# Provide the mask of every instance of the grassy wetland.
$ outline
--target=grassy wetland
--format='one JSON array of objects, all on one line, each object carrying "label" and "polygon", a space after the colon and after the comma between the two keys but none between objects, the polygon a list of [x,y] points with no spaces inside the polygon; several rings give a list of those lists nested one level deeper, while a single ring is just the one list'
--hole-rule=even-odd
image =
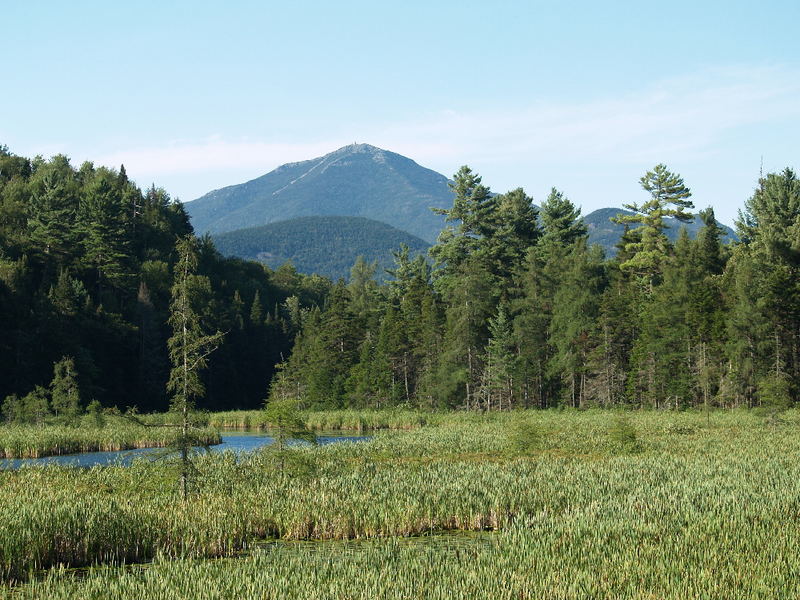
[{"label": "grassy wetland", "polygon": [[[444,422],[454,414],[445,412],[428,412],[406,409],[362,410],[346,409],[342,410],[322,410],[301,412],[301,418],[308,429],[315,431],[348,430],[353,431],[364,431],[384,429],[403,430],[415,429],[427,425],[433,425]],[[269,429],[272,425],[267,412],[260,410],[232,411],[215,412],[208,415],[208,421],[210,426],[226,429],[257,430]]]},{"label": "grassy wetland", "polygon": [[[34,467],[0,473],[0,561],[6,596],[18,598],[201,598],[240,597],[291,598],[447,597],[526,598],[791,598],[800,594],[800,413],[791,411],[769,420],[750,412],[685,413],[568,411],[432,417],[434,423],[406,431],[378,431],[370,442],[258,452],[248,455],[217,454],[198,457],[194,493],[184,502],[178,495],[171,464],[139,462],[130,467],[90,468]],[[477,543],[446,544],[402,543],[408,537],[445,532],[495,531]],[[315,544],[278,543],[260,546],[263,540],[320,540]],[[77,577],[70,567],[99,565]],[[149,563],[144,568],[112,568],[122,564]]]}]

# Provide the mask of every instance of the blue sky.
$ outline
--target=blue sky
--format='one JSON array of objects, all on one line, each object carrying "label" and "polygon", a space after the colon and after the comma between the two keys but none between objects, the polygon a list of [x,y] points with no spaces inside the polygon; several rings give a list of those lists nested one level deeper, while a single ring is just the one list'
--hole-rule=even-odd
[{"label": "blue sky", "polygon": [[555,185],[586,211],[645,199],[637,179],[660,161],[684,177],[698,207],[715,206],[719,218],[728,224],[755,187],[762,158],[765,172],[800,166],[800,36],[796,36],[800,2],[470,2],[472,1],[337,2],[156,2],[15,2],[3,7],[0,31],[5,59],[0,80],[0,142],[22,155],[65,153],[77,164],[86,159],[113,166],[124,163],[130,176],[144,187],[152,182],[187,202],[210,190],[254,178],[283,163],[315,157],[357,140],[396,151],[447,175],[468,163],[495,192],[521,186],[539,202]]}]

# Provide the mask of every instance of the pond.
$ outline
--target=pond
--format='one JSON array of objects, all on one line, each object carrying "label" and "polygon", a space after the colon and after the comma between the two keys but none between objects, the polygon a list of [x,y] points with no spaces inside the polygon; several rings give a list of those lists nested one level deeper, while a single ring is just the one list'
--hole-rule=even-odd
[{"label": "pond", "polygon": [[[64,466],[87,467],[106,465],[112,464],[125,466],[130,464],[134,459],[152,455],[154,458],[164,454],[164,448],[143,448],[121,451],[99,452],[91,452],[39,458],[17,459],[0,459],[0,469],[17,469],[23,466],[40,465],[59,465]],[[233,451],[238,452],[249,452],[273,443],[274,439],[265,432],[237,432],[222,432],[222,443],[210,447],[211,452]],[[352,442],[370,439],[370,435],[364,435],[354,432],[322,432],[317,434],[317,442],[321,445],[342,442]]]}]

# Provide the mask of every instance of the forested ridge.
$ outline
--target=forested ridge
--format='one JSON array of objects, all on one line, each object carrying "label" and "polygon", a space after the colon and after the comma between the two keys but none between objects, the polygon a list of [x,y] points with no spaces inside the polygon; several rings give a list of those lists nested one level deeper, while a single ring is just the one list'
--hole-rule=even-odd
[{"label": "forested ridge", "polygon": [[393,280],[380,288],[364,276],[333,286],[324,309],[308,310],[290,359],[283,364],[271,388],[272,397],[296,397],[311,407],[381,407],[397,405],[494,410],[520,407],[615,406],[665,408],[766,405],[783,408],[797,399],[800,370],[800,183],[790,169],[761,178],[737,221],[738,243],[722,244],[723,231],[710,208],[701,211],[703,226],[694,240],[684,231],[673,244],[664,233],[666,220],[691,221],[691,191],[679,176],[660,164],[641,178],[642,203],[627,204],[616,220],[626,228],[615,257],[606,260],[600,247],[587,245],[587,229],[576,207],[556,188],[537,210],[522,189],[493,196],[477,174],[465,166],[454,176],[452,208],[444,212],[448,225],[430,251],[435,266],[398,252]]},{"label": "forested ridge", "polygon": [[[466,166],[453,176],[453,207],[439,211],[448,223],[430,252],[432,263],[399,248],[386,284],[375,283],[375,265],[357,261],[348,283],[299,274],[289,265],[274,270],[252,262],[221,257],[209,237],[199,239],[197,275],[205,282],[194,301],[205,331],[223,334],[203,374],[206,392],[200,407],[219,409],[259,406],[265,398],[296,398],[307,408],[407,406],[496,410],[520,407],[613,406],[656,407],[788,405],[797,398],[800,373],[800,296],[797,273],[800,262],[800,184],[791,169],[760,178],[737,223],[738,242],[725,245],[712,209],[701,211],[703,226],[694,240],[684,233],[673,243],[664,235],[665,219],[691,220],[691,192],[678,175],[659,165],[642,177],[641,203],[626,206],[618,221],[627,228],[614,257],[608,260],[599,246],[587,244],[587,229],[577,208],[555,188],[538,209],[522,189],[496,195]],[[85,163],[76,169],[65,157],[25,159],[4,148],[0,150],[0,397],[28,398],[20,406],[42,406],[64,387],[64,371],[71,363],[83,406],[91,401],[146,410],[167,408],[170,294],[175,282],[176,241],[192,231],[185,209],[160,188],[139,189],[120,171]]]},{"label": "forested ridge", "polygon": [[384,279],[386,269],[392,266],[392,252],[405,243],[414,254],[427,252],[429,244],[417,237],[381,222],[361,217],[331,216],[300,217],[249,228],[211,235],[215,245],[223,255],[259,261],[273,268],[277,268],[289,260],[302,273],[323,275],[334,280],[340,277],[346,278],[357,257],[362,256],[371,261],[377,261],[376,277],[379,281]]},{"label": "forested ridge", "polygon": [[[168,321],[177,240],[193,231],[182,204],[157,187],[141,190],[128,180],[123,166],[119,171],[86,163],[75,169],[62,154],[49,159],[19,157],[0,145],[0,398],[13,396],[25,399],[28,411],[40,411],[58,390],[59,374],[53,365],[73,364],[70,379],[77,382],[80,401],[85,407],[94,399],[106,406],[137,407],[142,410],[167,409],[166,385],[170,368],[166,342],[171,334]],[[225,334],[213,357],[212,367],[203,374],[207,394],[200,404],[206,407],[253,407],[261,405],[275,363],[290,350],[301,307],[320,304],[331,284],[326,278],[301,276],[290,265],[273,271],[256,263],[221,257],[208,237],[198,240],[198,274],[208,290],[195,300],[206,330]]]}]

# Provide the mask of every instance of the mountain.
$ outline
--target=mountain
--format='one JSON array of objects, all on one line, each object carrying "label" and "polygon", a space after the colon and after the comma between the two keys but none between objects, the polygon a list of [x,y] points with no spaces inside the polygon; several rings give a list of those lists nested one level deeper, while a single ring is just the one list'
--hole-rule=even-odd
[{"label": "mountain", "polygon": [[196,232],[216,234],[303,216],[358,216],[383,222],[408,232],[429,242],[434,242],[444,223],[443,217],[432,213],[430,207],[451,208],[453,196],[446,177],[398,154],[366,144],[352,144],[321,157],[301,162],[286,164],[256,179],[210,192],[186,205]]},{"label": "mountain", "polygon": [[222,254],[259,261],[275,269],[289,259],[299,272],[310,274],[315,273],[336,279],[349,276],[350,269],[360,254],[369,262],[378,261],[377,279],[382,280],[386,269],[394,265],[392,254],[403,243],[409,246],[412,255],[426,252],[429,246],[424,240],[383,223],[361,217],[318,216],[314,217],[301,217],[219,234],[213,236],[214,244]]},{"label": "mountain", "polygon": [[[624,230],[624,225],[616,224],[609,220],[619,214],[635,214],[628,210],[612,208],[603,208],[594,211],[583,217],[589,231],[589,243],[603,246],[608,256],[616,255],[616,246]],[[682,223],[673,218],[664,219],[668,226],[665,233],[673,242],[677,240],[681,226],[685,226],[690,236],[694,238],[703,225],[699,216],[695,214],[694,221],[687,223]],[[738,239],[733,229],[723,224],[718,223],[725,233],[722,239],[724,244]]]},{"label": "mountain", "polygon": [[[275,266],[278,259],[265,255],[293,256],[298,270],[345,274],[355,256],[347,245],[337,246],[337,257],[329,257],[321,249],[301,248],[295,238],[302,240],[305,234],[297,228],[301,222],[315,227],[317,232],[304,237],[307,245],[314,239],[328,239],[329,235],[319,237],[324,229],[336,222],[294,221],[299,217],[363,217],[361,221],[347,221],[348,231],[366,240],[375,234],[375,220],[395,229],[389,239],[397,240],[399,234],[407,232],[416,242],[434,243],[444,225],[443,217],[432,212],[431,207],[448,208],[452,207],[453,195],[445,176],[419,165],[409,158],[366,144],[353,144],[312,160],[286,164],[254,180],[213,191],[185,205],[197,234],[210,233],[223,243],[244,249],[243,240],[255,240],[254,234],[237,232],[260,225],[280,223],[278,246],[241,252],[237,250],[228,253],[253,257],[260,253],[268,264]],[[586,215],[584,219],[589,229],[590,242],[601,244],[610,256],[625,227],[610,222],[609,218],[628,210],[603,208]],[[387,248],[395,246],[370,246],[371,251],[360,251],[367,256],[386,256]],[[674,241],[682,224],[667,218],[670,227],[666,232]],[[693,237],[703,224],[696,216],[694,222],[685,225]],[[725,241],[736,239],[734,231],[723,225],[727,233]],[[369,225],[368,231],[356,233],[358,222]],[[312,255],[323,261],[316,265],[306,259]],[[219,234],[237,231],[230,241]]]}]

